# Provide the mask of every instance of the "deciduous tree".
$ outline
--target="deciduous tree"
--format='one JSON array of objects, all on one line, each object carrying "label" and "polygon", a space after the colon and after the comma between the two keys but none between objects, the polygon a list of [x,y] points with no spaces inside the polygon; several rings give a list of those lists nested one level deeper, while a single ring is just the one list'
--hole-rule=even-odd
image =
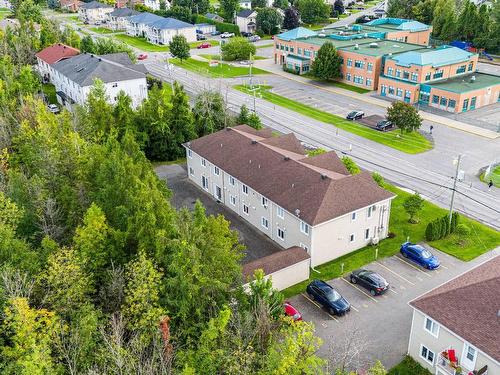
[{"label": "deciduous tree", "polygon": [[189,102],[189,98],[182,85],[175,81],[174,86],[174,91],[171,98],[172,108],[169,121],[170,125],[169,150],[167,156],[169,160],[174,160],[185,155],[185,151],[182,144],[195,138],[196,134],[194,126],[194,117]]},{"label": "deciduous tree", "polygon": [[322,0],[298,0],[298,9],[303,23],[310,24],[320,23],[328,20],[330,13],[330,7],[327,3]]},{"label": "deciduous tree", "polygon": [[417,217],[417,214],[422,210],[424,201],[420,196],[418,192],[414,194],[405,199],[403,203],[403,207],[408,214],[409,216],[409,222],[412,223],[418,223],[419,221]]},{"label": "deciduous tree", "polygon": [[318,55],[313,62],[312,67],[312,74],[316,77],[320,79],[327,80],[338,78],[340,77],[340,71],[341,67],[342,59],[338,54],[336,49],[331,42],[326,42],[319,48]]},{"label": "deciduous tree", "polygon": [[170,41],[169,47],[170,51],[173,56],[178,58],[182,61],[189,58],[190,56],[190,47],[184,35],[177,35],[173,37],[171,43]]},{"label": "deciduous tree", "polygon": [[227,22],[232,23],[236,14],[236,13],[239,8],[239,1],[237,0],[221,0],[220,2],[220,6],[222,10],[224,20]]},{"label": "deciduous tree", "polygon": [[222,59],[226,61],[243,60],[249,60],[251,55],[255,55],[256,51],[255,45],[249,42],[246,38],[240,37],[235,37],[230,39],[222,45],[221,49],[222,53]]},{"label": "deciduous tree", "polygon": [[283,18],[277,10],[273,8],[261,8],[258,12],[256,20],[257,29],[262,31],[264,34],[271,35],[277,33],[280,29],[283,22]]},{"label": "deciduous tree", "polygon": [[289,30],[294,29],[300,26],[300,19],[298,11],[295,7],[289,7],[285,9],[285,11],[283,24],[283,28]]},{"label": "deciduous tree", "polygon": [[418,113],[415,107],[407,103],[400,101],[395,101],[387,110],[387,119],[390,121],[401,130],[401,134],[405,133],[409,133],[415,131],[419,129],[422,123],[422,119]]},{"label": "deciduous tree", "polygon": [[196,132],[200,137],[214,132],[223,129],[226,123],[226,109],[224,99],[219,92],[205,90],[196,97],[195,105],[193,110],[195,119],[195,126]]}]

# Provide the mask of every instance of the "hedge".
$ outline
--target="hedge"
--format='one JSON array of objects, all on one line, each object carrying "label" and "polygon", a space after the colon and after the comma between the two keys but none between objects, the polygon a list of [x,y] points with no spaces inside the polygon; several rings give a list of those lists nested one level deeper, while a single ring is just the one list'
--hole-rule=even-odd
[{"label": "hedge", "polygon": [[458,224],[459,218],[458,212],[453,212],[452,216],[451,225],[450,224],[448,215],[436,219],[428,224],[426,228],[425,234],[426,240],[431,241],[438,240],[447,236],[455,231]]},{"label": "hedge", "polygon": [[221,22],[217,22],[198,14],[194,18],[194,23],[206,23],[211,24],[216,26],[216,30],[222,32],[220,33],[226,32],[233,33],[238,36],[240,33],[238,26],[230,23]]}]

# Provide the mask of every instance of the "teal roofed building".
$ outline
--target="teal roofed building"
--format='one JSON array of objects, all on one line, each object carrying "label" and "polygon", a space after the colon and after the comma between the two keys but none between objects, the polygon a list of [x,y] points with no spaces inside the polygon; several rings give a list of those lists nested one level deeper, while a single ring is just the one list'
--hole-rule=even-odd
[{"label": "teal roofed building", "polygon": [[395,61],[397,66],[409,67],[413,65],[422,66],[428,66],[437,67],[450,65],[470,60],[475,54],[456,47],[448,46],[444,46],[436,49],[429,48],[406,52],[393,56],[391,59]]},{"label": "teal roofed building", "polygon": [[366,23],[366,25],[386,28],[394,30],[398,30],[414,32],[429,30],[430,26],[422,23],[418,21],[406,19],[396,18],[379,18]]},{"label": "teal roofed building", "polygon": [[277,37],[282,40],[287,41],[293,40],[301,38],[306,38],[314,36],[317,36],[317,33],[308,29],[302,27],[298,27],[298,28],[293,29],[286,32],[278,35]]}]

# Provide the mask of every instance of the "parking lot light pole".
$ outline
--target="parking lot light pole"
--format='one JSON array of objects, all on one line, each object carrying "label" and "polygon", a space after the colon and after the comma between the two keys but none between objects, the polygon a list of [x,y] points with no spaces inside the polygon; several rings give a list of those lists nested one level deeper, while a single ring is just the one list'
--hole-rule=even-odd
[{"label": "parking lot light pole", "polygon": [[455,194],[458,177],[462,155],[460,154],[457,159],[456,162],[456,171],[453,186],[451,198],[449,214],[449,227],[451,227],[453,209],[454,201]]}]

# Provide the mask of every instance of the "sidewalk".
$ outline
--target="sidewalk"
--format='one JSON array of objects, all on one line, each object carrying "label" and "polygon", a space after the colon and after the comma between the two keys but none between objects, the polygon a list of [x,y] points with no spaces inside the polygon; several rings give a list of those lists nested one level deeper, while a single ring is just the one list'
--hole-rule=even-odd
[{"label": "sidewalk", "polygon": [[[348,97],[385,108],[389,107],[392,103],[367,95],[361,94],[348,90],[336,87],[329,87],[313,83],[312,79],[284,72],[279,65],[275,64],[272,60],[261,60],[255,62],[255,66],[261,69],[266,70],[272,73],[297,82]],[[452,119],[422,111],[419,111],[420,116],[425,120],[434,122],[453,128],[476,135],[490,139],[495,139],[500,137],[499,133],[468,124]]]}]

